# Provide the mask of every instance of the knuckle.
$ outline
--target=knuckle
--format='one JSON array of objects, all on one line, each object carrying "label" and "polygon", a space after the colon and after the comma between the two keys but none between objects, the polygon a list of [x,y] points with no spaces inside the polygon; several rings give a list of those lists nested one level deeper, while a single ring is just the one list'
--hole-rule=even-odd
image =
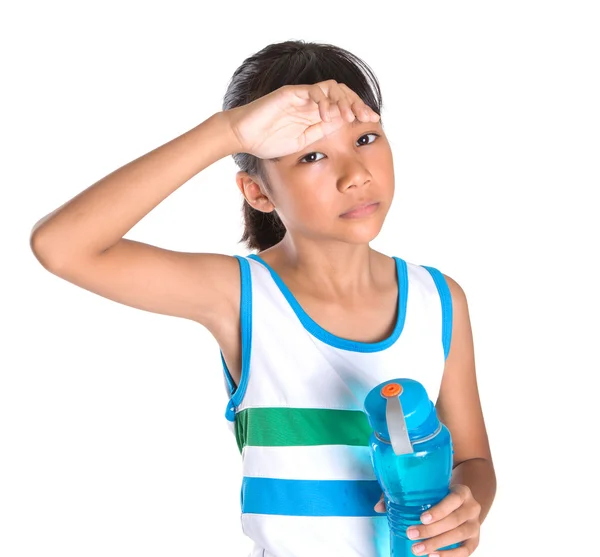
[{"label": "knuckle", "polygon": [[464,500],[468,495],[470,491],[467,485],[459,484],[455,486],[454,493],[458,495],[460,498]]},{"label": "knuckle", "polygon": [[459,508],[453,513],[452,514],[456,516],[456,526],[467,522],[472,519],[471,512],[467,509],[463,508]]},{"label": "knuckle", "polygon": [[477,540],[469,539],[469,540],[463,543],[464,555],[469,556],[473,554],[475,550],[478,546],[478,542]]},{"label": "knuckle", "polygon": [[453,506],[457,508],[462,505],[462,499],[460,495],[455,492],[450,494],[447,499],[448,505],[449,506]]},{"label": "knuckle", "polygon": [[468,522],[466,522],[462,524],[457,528],[461,535],[462,539],[467,539],[473,534],[472,527]]},{"label": "knuckle", "polygon": [[453,513],[452,516],[453,517],[452,522],[452,527],[455,528],[459,528],[465,521],[465,519],[461,517],[458,513]]},{"label": "knuckle", "polygon": [[323,96],[324,92],[322,86],[325,84],[321,82],[322,83],[317,83],[310,85],[307,86],[307,88],[312,90],[313,91],[319,96]]}]

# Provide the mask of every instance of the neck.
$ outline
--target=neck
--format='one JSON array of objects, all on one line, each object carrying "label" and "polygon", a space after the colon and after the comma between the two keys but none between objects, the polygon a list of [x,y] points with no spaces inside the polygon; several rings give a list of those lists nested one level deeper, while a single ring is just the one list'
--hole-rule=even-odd
[{"label": "neck", "polygon": [[381,255],[366,244],[351,244],[340,242],[322,242],[294,241],[288,233],[280,243],[260,254],[272,253],[271,258],[284,275],[301,285],[311,287],[312,290],[329,299],[361,297],[373,292],[381,283],[381,279],[377,280],[378,271],[381,266]]}]

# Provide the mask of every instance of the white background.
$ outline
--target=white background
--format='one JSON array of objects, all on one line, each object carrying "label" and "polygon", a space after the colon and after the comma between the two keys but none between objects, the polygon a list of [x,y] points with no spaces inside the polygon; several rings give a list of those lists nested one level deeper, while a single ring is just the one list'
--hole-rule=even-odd
[{"label": "white background", "polygon": [[[0,431],[0,556],[5,557],[247,556],[251,543],[241,532],[239,500],[242,461],[223,414],[227,403],[217,343],[203,327],[190,321],[140,311],[102,298],[46,272],[29,249],[29,235],[34,222],[113,170],[187,131],[219,110],[228,81],[243,59],[271,43],[294,39],[332,43],[355,52],[373,68],[381,83],[384,100],[383,120],[395,160],[396,196],[382,232],[371,246],[418,264],[433,265],[459,282],[467,294],[474,336],[479,386],[498,479],[497,497],[482,530],[477,556],[593,554],[598,467],[589,454],[597,443],[598,309],[598,191],[600,184],[600,20],[597,2],[518,2],[335,3],[197,2],[31,2],[2,9],[1,244]],[[234,160],[226,157],[189,181],[134,227],[125,237],[176,250],[247,255],[242,245],[241,196],[234,182]]]}]

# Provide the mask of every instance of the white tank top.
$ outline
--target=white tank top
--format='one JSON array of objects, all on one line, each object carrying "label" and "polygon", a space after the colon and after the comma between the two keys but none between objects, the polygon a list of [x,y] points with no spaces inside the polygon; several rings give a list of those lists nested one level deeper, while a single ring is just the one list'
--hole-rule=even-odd
[{"label": "white tank top", "polygon": [[241,518],[242,530],[255,544],[249,557],[388,557],[390,553],[387,516],[373,509],[382,494],[370,462],[368,439],[371,432],[363,407],[365,397],[373,387],[389,379],[405,377],[416,379],[424,385],[432,401],[436,402],[451,338],[452,310],[450,291],[442,274],[435,268],[417,265],[395,257],[399,295],[396,326],[388,339],[374,343],[357,342],[333,335],[310,318],[274,270],[256,254],[238,258],[241,272],[241,325],[242,365],[240,385],[236,389],[221,353],[229,400],[225,414],[242,455]]}]

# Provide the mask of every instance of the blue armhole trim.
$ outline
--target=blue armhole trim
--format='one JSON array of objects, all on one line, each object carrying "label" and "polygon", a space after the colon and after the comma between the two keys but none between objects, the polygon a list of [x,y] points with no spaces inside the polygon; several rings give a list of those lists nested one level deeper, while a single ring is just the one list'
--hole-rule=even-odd
[{"label": "blue armhole trim", "polygon": [[234,390],[233,380],[221,352],[221,358],[231,397],[227,405],[225,416],[228,421],[235,422],[235,417],[236,408],[241,402],[245,393],[249,378],[249,369],[251,349],[252,329],[252,299],[251,276],[249,263],[247,259],[241,256],[236,256],[240,264],[241,282],[240,311],[241,343],[242,359],[241,379],[238,388]]},{"label": "blue armhole trim", "polygon": [[452,300],[450,290],[443,274],[437,269],[433,267],[422,265],[431,275],[435,283],[441,300],[442,312],[442,342],[444,350],[445,359],[447,359],[450,348],[452,333],[452,324],[453,320],[452,311]]}]

